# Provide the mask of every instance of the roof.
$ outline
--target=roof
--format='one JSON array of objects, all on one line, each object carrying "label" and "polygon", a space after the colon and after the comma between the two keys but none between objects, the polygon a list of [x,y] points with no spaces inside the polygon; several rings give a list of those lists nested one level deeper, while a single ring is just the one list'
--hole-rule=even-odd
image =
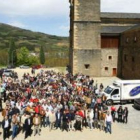
[{"label": "roof", "polygon": [[138,25],[133,26],[127,30],[126,31],[136,30],[135,29],[137,30],[138,29],[140,29],[140,24],[136,24]]},{"label": "roof", "polygon": [[102,12],[101,14],[101,18],[122,18],[135,19],[139,19],[140,17],[140,13],[114,13],[106,12]]},{"label": "roof", "polygon": [[108,34],[106,33],[111,34],[119,34],[133,27],[131,26],[102,26],[101,29],[101,33],[104,34]]}]

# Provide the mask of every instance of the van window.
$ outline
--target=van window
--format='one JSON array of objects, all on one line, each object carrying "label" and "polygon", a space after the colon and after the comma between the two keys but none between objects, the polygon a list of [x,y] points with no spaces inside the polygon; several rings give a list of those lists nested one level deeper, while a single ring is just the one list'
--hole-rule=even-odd
[{"label": "van window", "polygon": [[107,88],[105,88],[104,92],[108,94],[110,94],[111,93],[113,89],[111,87],[107,86]]},{"label": "van window", "polygon": [[119,89],[115,89],[112,93],[111,96],[118,94],[119,94]]}]

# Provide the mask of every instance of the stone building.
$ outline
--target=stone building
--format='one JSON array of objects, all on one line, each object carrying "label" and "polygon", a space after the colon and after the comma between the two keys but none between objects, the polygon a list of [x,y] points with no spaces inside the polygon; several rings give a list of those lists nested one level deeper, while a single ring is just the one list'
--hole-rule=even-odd
[{"label": "stone building", "polygon": [[121,54],[119,58],[120,66],[120,77],[122,77],[124,79],[140,79],[140,25],[137,25],[128,30],[122,33],[121,40],[121,48],[119,49],[120,53]]},{"label": "stone building", "polygon": [[140,24],[140,14],[136,13],[104,13],[100,12],[100,0],[70,0],[70,65],[71,71],[73,74],[80,73],[87,75],[94,76],[116,76],[116,75],[120,76],[124,75],[121,73],[123,72],[121,67],[123,64],[120,60],[122,54],[120,50],[121,46],[122,47],[121,43],[123,43],[123,36],[125,33],[125,31],[129,30],[138,24]]}]

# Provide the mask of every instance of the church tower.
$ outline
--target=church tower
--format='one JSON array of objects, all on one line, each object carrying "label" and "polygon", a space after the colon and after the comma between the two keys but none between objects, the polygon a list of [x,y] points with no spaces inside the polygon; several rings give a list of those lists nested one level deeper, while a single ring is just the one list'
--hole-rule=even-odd
[{"label": "church tower", "polygon": [[72,74],[81,73],[85,75],[96,76],[100,76],[101,74],[101,41],[100,30],[101,26],[100,15],[100,0],[69,0],[70,2],[70,67]]}]

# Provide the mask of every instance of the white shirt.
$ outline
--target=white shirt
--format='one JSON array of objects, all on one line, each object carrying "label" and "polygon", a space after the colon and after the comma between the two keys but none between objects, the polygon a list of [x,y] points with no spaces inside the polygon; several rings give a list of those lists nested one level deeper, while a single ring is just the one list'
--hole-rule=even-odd
[{"label": "white shirt", "polygon": [[7,120],[5,120],[5,123],[4,128],[7,128],[9,125],[9,121]]},{"label": "white shirt", "polygon": [[106,122],[112,122],[112,116],[110,115],[106,115],[106,120],[105,118]]}]

